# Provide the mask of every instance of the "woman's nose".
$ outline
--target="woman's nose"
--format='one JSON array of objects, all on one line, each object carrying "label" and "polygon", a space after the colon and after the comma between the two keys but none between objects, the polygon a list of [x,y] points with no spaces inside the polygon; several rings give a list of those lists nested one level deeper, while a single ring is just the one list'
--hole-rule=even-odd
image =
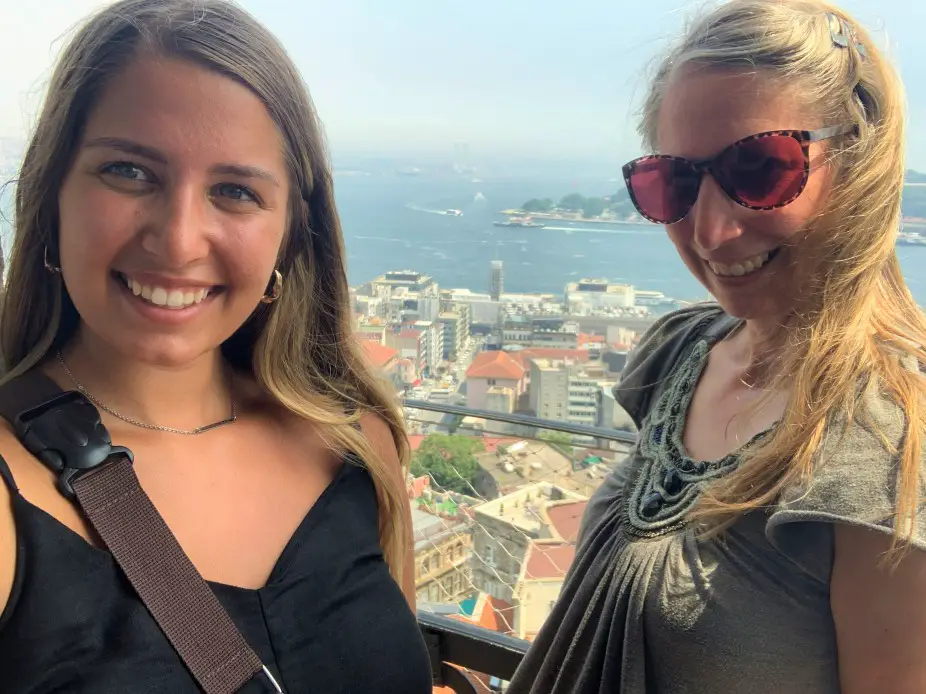
[{"label": "woman's nose", "polygon": [[730,241],[742,235],[743,231],[738,214],[740,206],[727,196],[712,176],[706,175],[702,181],[697,201],[691,213],[694,230],[694,240],[700,248],[706,251],[713,251]]},{"label": "woman's nose", "polygon": [[191,185],[184,185],[165,190],[156,204],[160,207],[153,216],[144,232],[142,243],[144,249],[161,260],[170,267],[184,267],[205,257],[209,253],[208,230],[208,209],[211,203],[200,187]]}]

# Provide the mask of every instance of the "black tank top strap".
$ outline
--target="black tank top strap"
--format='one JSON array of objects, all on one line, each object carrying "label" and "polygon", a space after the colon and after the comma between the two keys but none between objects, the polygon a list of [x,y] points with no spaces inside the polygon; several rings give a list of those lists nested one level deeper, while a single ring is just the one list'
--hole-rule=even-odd
[{"label": "black tank top strap", "polygon": [[19,490],[12,473],[8,465],[2,455],[0,455],[0,476],[9,489],[12,495],[19,495]]},{"label": "black tank top strap", "polygon": [[[60,387],[50,378],[36,368],[29,371],[0,385],[0,417],[12,425],[18,414],[25,410],[36,407],[62,393]],[[8,464],[0,454],[0,475],[13,494],[18,495],[19,490]]]}]

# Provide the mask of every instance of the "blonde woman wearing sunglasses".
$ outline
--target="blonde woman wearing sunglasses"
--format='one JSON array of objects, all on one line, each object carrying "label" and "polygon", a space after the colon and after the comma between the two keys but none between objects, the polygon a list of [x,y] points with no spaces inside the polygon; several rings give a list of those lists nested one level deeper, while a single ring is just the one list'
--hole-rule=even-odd
[{"label": "blonde woman wearing sunglasses", "polygon": [[904,107],[899,79],[862,29],[848,15],[818,0],[732,0],[695,22],[665,58],[649,89],[640,130],[652,153],[623,167],[628,190],[641,216],[662,224],[689,270],[717,300],[662,318],[645,336],[626,368],[616,396],[641,429],[636,449],[589,503],[574,564],[553,613],[511,684],[510,693],[735,694],[912,694],[926,691],[926,516],[922,513],[923,465],[926,320],[905,286],[895,251],[904,168]]}]

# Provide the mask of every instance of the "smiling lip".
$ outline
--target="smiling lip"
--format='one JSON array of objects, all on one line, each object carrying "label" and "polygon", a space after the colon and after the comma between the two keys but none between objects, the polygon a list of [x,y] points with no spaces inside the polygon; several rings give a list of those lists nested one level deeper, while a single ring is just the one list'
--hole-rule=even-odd
[{"label": "smiling lip", "polygon": [[186,278],[180,278],[156,273],[125,271],[116,271],[117,275],[132,278],[143,285],[154,286],[159,286],[168,290],[175,289],[209,289],[220,286],[218,283]]},{"label": "smiling lip", "polygon": [[187,284],[184,291],[173,289],[168,293],[163,286],[153,290],[150,286],[146,286],[145,291],[149,296],[143,296],[137,282],[119,273],[111,277],[121,294],[136,312],[149,321],[167,326],[176,326],[192,320],[211,305],[214,299],[223,292],[223,288],[215,286],[213,290],[203,288],[193,291]]},{"label": "smiling lip", "polygon": [[749,277],[763,268],[777,256],[779,248],[763,252],[729,263],[704,259],[715,276],[725,279],[736,279]]}]

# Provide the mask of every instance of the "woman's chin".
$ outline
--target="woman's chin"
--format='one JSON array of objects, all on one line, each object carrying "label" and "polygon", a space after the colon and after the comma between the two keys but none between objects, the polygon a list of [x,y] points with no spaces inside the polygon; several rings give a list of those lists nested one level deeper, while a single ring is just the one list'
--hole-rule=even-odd
[{"label": "woman's chin", "polygon": [[117,347],[118,351],[124,359],[142,366],[168,370],[175,370],[182,369],[213,355],[219,347],[210,347],[200,344],[191,344],[189,340],[176,337],[160,336],[155,338],[150,338],[142,344],[134,344],[130,341]]}]

